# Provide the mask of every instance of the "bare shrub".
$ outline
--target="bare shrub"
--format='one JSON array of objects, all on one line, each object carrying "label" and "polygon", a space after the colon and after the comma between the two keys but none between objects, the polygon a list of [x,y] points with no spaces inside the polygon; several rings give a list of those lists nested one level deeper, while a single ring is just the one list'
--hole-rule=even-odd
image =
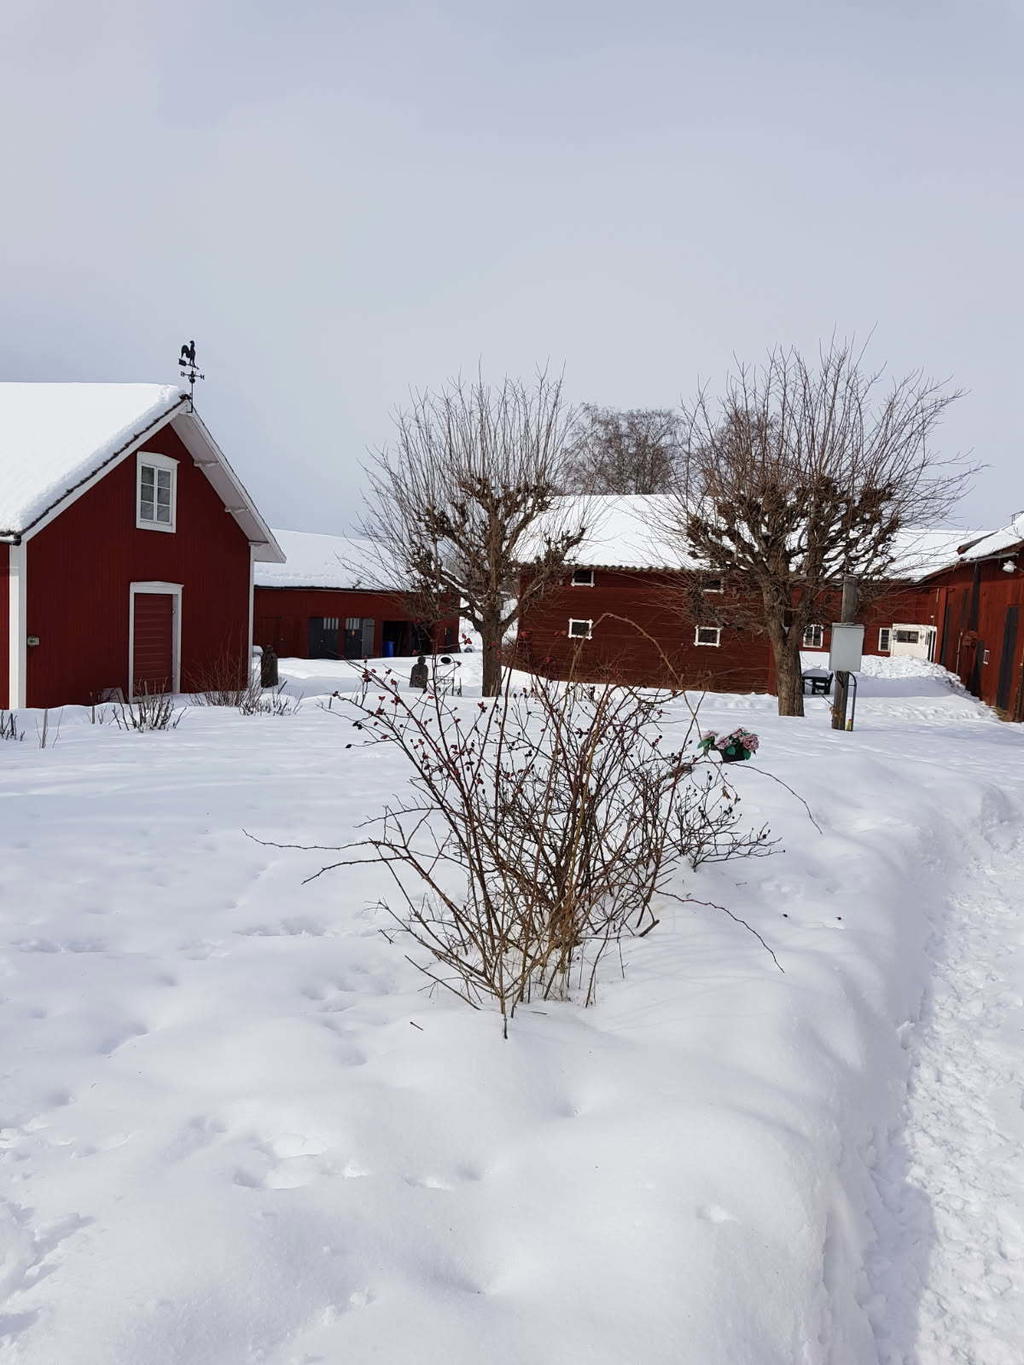
[{"label": "bare shrub", "polygon": [[17,714],[12,711],[0,710],[0,741],[19,741],[24,739],[24,730],[19,728]]},{"label": "bare shrub", "polygon": [[257,685],[253,688],[249,689],[242,701],[237,704],[241,715],[267,715],[282,716],[294,714],[301,708],[302,697],[293,697],[285,692],[285,684],[281,683],[277,688],[265,692]]},{"label": "bare shrub", "polygon": [[194,670],[190,677],[190,689],[194,694],[194,701],[200,705],[244,708],[259,700],[262,690],[260,679],[253,676],[252,668],[247,669],[240,661],[238,652],[226,651],[204,667]]},{"label": "bare shrub", "polygon": [[175,707],[173,694],[144,692],[137,697],[114,704],[114,721],[120,729],[140,732],[176,729],[185,712],[185,707]]},{"label": "bare shrub", "polygon": [[681,898],[670,889],[681,866],[770,850],[767,828],[745,834],[739,827],[735,793],[719,767],[694,747],[700,738],[693,712],[680,747],[666,751],[662,726],[672,694],[615,686],[577,688],[537,677],[523,690],[506,687],[498,698],[460,705],[435,690],[408,696],[394,675],[369,673],[367,691],[345,697],[365,744],[392,744],[411,762],[411,794],[368,822],[372,834],[341,851],[357,853],[329,866],[381,861],[395,880],[398,900],[381,903],[427,958],[409,957],[430,979],[476,1007],[496,1001],[507,1033],[508,1021],[524,1000],[581,997],[585,1005],[594,1001],[598,966],[607,949],[656,926],[655,896]]}]

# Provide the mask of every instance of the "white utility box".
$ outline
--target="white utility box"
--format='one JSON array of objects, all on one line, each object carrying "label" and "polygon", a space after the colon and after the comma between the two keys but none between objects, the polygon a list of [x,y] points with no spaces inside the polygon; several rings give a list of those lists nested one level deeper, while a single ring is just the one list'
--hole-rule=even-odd
[{"label": "white utility box", "polygon": [[829,668],[833,672],[858,672],[862,665],[864,625],[857,623],[832,623]]}]

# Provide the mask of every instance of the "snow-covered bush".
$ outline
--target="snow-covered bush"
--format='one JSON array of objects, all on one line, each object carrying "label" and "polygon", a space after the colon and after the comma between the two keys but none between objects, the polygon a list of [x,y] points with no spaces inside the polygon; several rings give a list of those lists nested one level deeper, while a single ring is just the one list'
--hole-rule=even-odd
[{"label": "snow-covered bush", "polygon": [[430,978],[475,1006],[495,1000],[507,1025],[518,1004],[534,998],[594,1000],[598,966],[606,950],[628,936],[646,934],[656,926],[656,897],[685,900],[676,877],[682,865],[770,851],[768,830],[739,830],[735,792],[719,768],[693,747],[699,737],[693,718],[680,746],[665,752],[662,724],[670,694],[625,687],[578,689],[536,677],[529,686],[469,706],[431,691],[409,695],[393,673],[371,674],[367,691],[344,698],[366,743],[393,744],[410,760],[411,794],[369,823],[375,832],[355,846],[359,854],[335,864],[380,860],[396,883],[397,898],[383,905],[427,956],[416,963]]}]

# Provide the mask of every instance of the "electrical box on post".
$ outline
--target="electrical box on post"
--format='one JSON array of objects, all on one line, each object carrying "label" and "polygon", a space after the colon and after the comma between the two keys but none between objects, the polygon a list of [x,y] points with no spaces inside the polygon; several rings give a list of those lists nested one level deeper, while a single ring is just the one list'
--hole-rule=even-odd
[{"label": "electrical box on post", "polygon": [[829,668],[833,672],[858,672],[862,665],[864,625],[857,623],[832,623]]}]

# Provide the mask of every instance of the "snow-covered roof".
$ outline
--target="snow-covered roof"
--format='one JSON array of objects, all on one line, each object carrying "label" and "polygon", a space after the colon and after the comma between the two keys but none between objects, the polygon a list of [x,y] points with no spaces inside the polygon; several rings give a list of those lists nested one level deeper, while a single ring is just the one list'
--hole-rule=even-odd
[{"label": "snow-covered roof", "polygon": [[[583,540],[567,556],[567,563],[586,567],[646,570],[700,569],[702,562],[666,527],[672,520],[674,499],[670,494],[566,496],[557,500],[550,513],[540,519],[525,542],[522,557],[527,562],[546,534],[582,525],[587,528]],[[936,571],[956,558],[957,549],[971,533],[951,528],[907,528],[899,533],[893,546],[893,576],[915,579]]]},{"label": "snow-covered roof", "polygon": [[198,415],[189,410],[188,395],[178,386],[136,383],[0,383],[0,538],[23,537],[55,507],[152,432],[169,422],[253,543],[256,559],[277,559],[280,553],[270,532],[241,483]]},{"label": "snow-covered roof", "polygon": [[286,555],[286,563],[259,564],[255,570],[255,584],[261,587],[295,588],[366,589],[399,589],[403,582],[403,574],[399,566],[394,565],[380,546],[369,539],[290,530],[274,530],[274,537]]},{"label": "snow-covered roof", "polygon": [[1024,511],[1015,515],[1008,525],[996,531],[987,533],[971,539],[962,539],[959,549],[961,558],[972,561],[996,556],[1014,549],[1024,543]]},{"label": "snow-covered roof", "polygon": [[110,458],[187,399],[176,386],[149,384],[37,383],[0,383],[0,534],[22,534],[76,486],[96,473]]},{"label": "snow-covered roof", "polygon": [[585,537],[566,556],[566,563],[590,567],[648,569],[682,569],[699,567],[699,563],[676,538],[666,533],[664,524],[669,518],[673,501],[670,495],[568,495],[557,499],[549,512],[540,518],[525,538],[521,551],[521,558],[527,563],[538,551],[545,537],[585,526]]}]

